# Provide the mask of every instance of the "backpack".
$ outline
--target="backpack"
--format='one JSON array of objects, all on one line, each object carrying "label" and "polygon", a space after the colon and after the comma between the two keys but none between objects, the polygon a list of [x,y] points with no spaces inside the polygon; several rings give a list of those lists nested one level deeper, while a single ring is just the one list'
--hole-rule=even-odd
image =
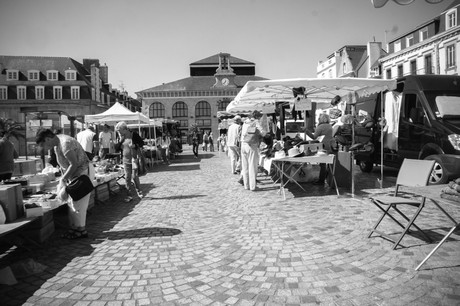
[{"label": "backpack", "polygon": [[251,122],[248,127],[245,134],[243,136],[243,142],[245,142],[251,145],[260,145],[260,144],[262,137],[260,130],[256,127],[256,123],[255,122]]}]

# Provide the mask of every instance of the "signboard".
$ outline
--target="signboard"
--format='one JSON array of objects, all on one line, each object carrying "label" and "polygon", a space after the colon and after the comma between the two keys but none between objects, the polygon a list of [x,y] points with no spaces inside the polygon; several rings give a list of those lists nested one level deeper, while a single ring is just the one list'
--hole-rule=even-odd
[{"label": "signboard", "polygon": [[307,98],[300,98],[299,100],[295,102],[295,110],[298,111],[307,111],[312,109],[312,103],[311,99]]}]

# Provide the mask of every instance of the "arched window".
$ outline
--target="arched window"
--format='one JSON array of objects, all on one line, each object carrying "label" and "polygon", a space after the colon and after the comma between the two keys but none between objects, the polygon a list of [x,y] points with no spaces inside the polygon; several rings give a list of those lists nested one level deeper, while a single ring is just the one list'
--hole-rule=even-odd
[{"label": "arched window", "polygon": [[172,116],[173,118],[178,117],[187,117],[188,115],[188,109],[187,105],[183,102],[181,101],[179,101],[175,103],[172,108]]},{"label": "arched window", "polygon": [[209,103],[205,101],[201,101],[199,102],[198,102],[195,108],[195,115],[197,118],[200,117],[210,117],[211,115],[211,107]]},{"label": "arched window", "polygon": [[149,117],[152,118],[165,118],[165,108],[163,104],[159,102],[155,102],[151,104],[149,110]]},{"label": "arched window", "polygon": [[230,99],[224,99],[220,101],[218,101],[218,111],[226,111],[226,109],[229,103],[230,103]]}]

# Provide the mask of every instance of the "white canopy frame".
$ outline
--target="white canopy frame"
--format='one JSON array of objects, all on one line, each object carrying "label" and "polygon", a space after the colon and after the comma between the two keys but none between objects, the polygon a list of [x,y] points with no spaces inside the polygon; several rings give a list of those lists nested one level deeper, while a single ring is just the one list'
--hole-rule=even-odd
[{"label": "white canopy frame", "polygon": [[[139,112],[133,112],[131,111],[123,105],[118,102],[116,102],[113,106],[104,112],[99,114],[89,115],[85,115],[85,123],[92,123],[103,124],[101,123],[110,124],[115,124],[121,121],[125,121],[127,123],[149,123],[149,118],[143,114]],[[139,134],[140,132],[140,126],[139,128]]]},{"label": "white canopy frame", "polygon": [[[284,101],[288,101],[295,104],[296,100],[293,94],[293,88],[305,87],[304,95],[314,102],[330,102],[335,96],[339,96],[348,103],[354,105],[358,98],[367,97],[378,92],[382,94],[381,111],[383,115],[383,91],[396,89],[396,80],[390,80],[359,78],[332,78],[328,79],[308,78],[296,78],[294,79],[280,79],[274,80],[252,81],[247,82],[232,102],[227,107],[227,112],[242,110],[248,111],[255,110],[263,111],[265,109],[269,111],[273,108],[274,112],[276,102]],[[382,187],[383,181],[383,133],[381,133],[381,176],[380,187]],[[353,166],[352,169],[352,196],[354,196],[354,189]]]}]

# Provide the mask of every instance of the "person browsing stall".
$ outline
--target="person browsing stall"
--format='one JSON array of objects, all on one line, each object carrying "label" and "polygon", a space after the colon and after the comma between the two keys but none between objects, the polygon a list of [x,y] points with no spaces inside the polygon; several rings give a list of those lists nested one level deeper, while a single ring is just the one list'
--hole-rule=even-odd
[{"label": "person browsing stall", "polygon": [[230,158],[230,164],[232,174],[237,174],[238,166],[238,162],[240,159],[240,134],[242,121],[241,117],[238,115],[233,118],[233,123],[229,126],[228,131],[227,145],[229,158]]},{"label": "person browsing stall", "polygon": [[[328,114],[322,113],[319,117],[317,126],[314,133],[306,129],[305,132],[308,136],[314,140],[321,139],[321,143],[323,143],[326,151],[329,155],[331,152],[331,142],[333,138],[333,129],[330,123],[330,118]],[[325,180],[327,175],[327,171],[326,164],[322,163],[320,165],[320,172],[318,181],[317,181],[312,184],[319,185],[324,185]]]},{"label": "person browsing stall", "polygon": [[[36,137],[36,143],[46,151],[51,150],[55,152],[58,165],[64,173],[60,178],[60,184],[66,185],[71,181],[81,175],[88,175],[92,181],[94,177],[94,172],[90,170],[91,165],[87,155],[83,148],[77,140],[67,135],[61,134],[56,135],[51,130],[48,129],[39,131]],[[77,201],[73,200],[70,196],[68,199],[72,204],[68,206],[76,209],[69,209],[69,222],[70,230],[61,237],[71,239],[84,238],[88,237],[88,233],[86,229],[86,215],[91,193],[89,193]]]},{"label": "person browsing stall", "polygon": [[100,147],[99,158],[104,159],[107,154],[109,154],[111,144],[113,143],[112,134],[109,129],[109,125],[105,124],[104,123],[103,129],[104,130],[99,133],[99,139]]},{"label": "person browsing stall", "polygon": [[83,148],[87,155],[91,161],[94,157],[94,153],[93,155],[95,137],[96,133],[94,131],[94,127],[92,126],[87,126],[87,128],[76,135],[77,140]]},{"label": "person browsing stall", "polygon": [[15,149],[14,144],[10,141],[8,136],[5,133],[0,140],[0,181],[12,179],[11,178],[14,171],[14,159],[19,157],[17,152]]}]

